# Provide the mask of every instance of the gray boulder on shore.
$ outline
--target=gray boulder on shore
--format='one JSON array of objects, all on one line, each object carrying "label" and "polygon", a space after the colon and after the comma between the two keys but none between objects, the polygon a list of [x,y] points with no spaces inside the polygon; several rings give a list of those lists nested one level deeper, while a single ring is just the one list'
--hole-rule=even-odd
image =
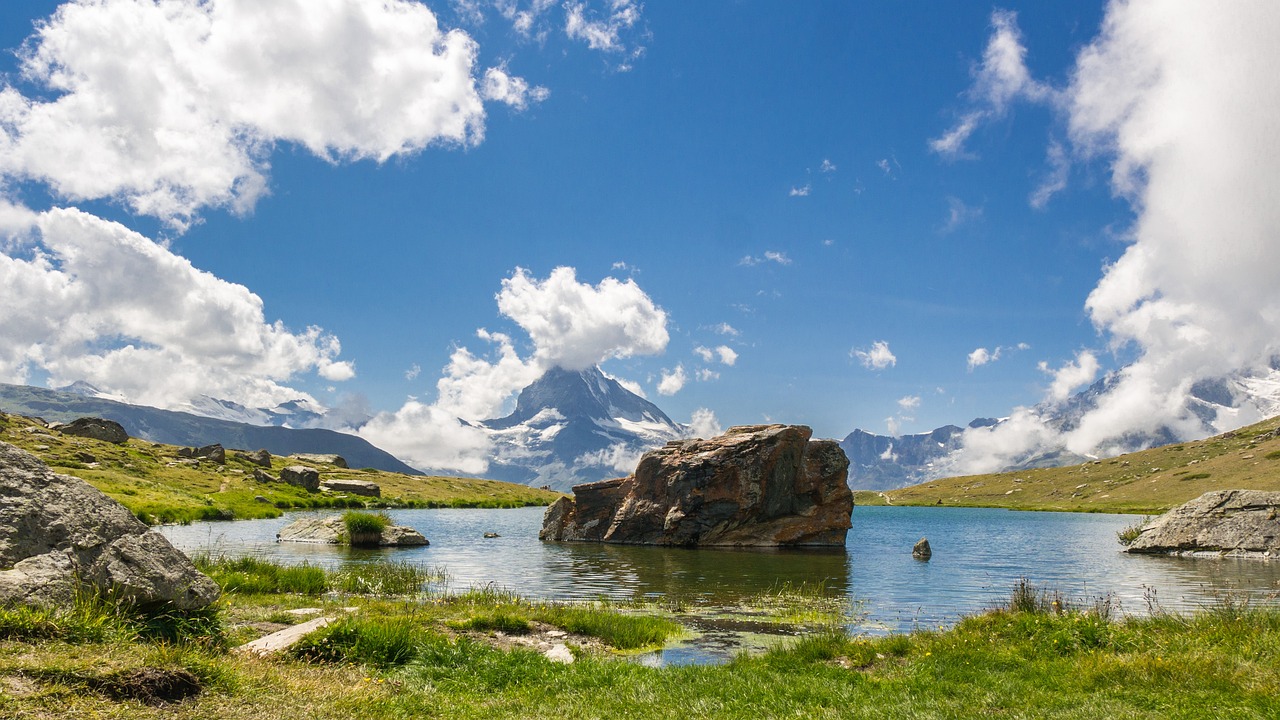
[{"label": "gray boulder on shore", "polygon": [[318,492],[320,484],[320,478],[318,470],[307,466],[297,465],[292,465],[280,469],[280,481],[303,488],[311,492]]},{"label": "gray boulder on shore", "polygon": [[183,611],[206,607],[221,593],[216,583],[198,571],[187,557],[160,535],[151,531],[126,508],[78,478],[54,473],[34,455],[0,441],[0,604],[14,603],[47,606],[68,606],[80,591],[87,589],[144,608],[171,606]]},{"label": "gray boulder on shore", "polygon": [[1128,553],[1195,555],[1216,555],[1242,557],[1280,558],[1280,492],[1245,490],[1223,490],[1209,492],[1156,518],[1145,525],[1138,536],[1127,548]]}]

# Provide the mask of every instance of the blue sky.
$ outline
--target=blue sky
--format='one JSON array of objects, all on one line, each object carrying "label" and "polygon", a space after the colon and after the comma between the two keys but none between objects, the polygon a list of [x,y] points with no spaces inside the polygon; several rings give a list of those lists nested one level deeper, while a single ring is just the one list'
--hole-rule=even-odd
[{"label": "blue sky", "polygon": [[[262,302],[256,333],[287,335],[292,361],[226,365],[225,378],[258,372],[270,380],[248,388],[199,369],[243,350],[203,349],[190,328],[155,338],[76,316],[96,330],[46,343],[37,328],[0,327],[11,345],[0,380],[56,384],[82,376],[133,399],[157,401],[136,389],[171,374],[197,377],[165,392],[213,394],[246,402],[300,390],[325,405],[396,411],[410,395],[430,404],[458,347],[489,363],[503,343],[476,337],[478,328],[507,335],[518,358],[553,357],[494,298],[521,267],[535,287],[562,266],[593,287],[610,277],[632,282],[665,317],[666,343],[600,347],[605,371],[634,383],[679,422],[709,408],[722,425],[775,421],[811,424],[819,435],[841,437],[853,430],[916,432],[1037,403],[1074,367],[1073,388],[1150,351],[1140,332],[1122,334],[1086,302],[1109,268],[1132,247],[1146,191],[1122,188],[1113,170],[1131,156],[1119,119],[1090,127],[1082,108],[1081,52],[1104,47],[1102,3],[856,3],[834,2],[428,3],[410,9],[467,38],[476,57],[464,76],[479,81],[491,67],[518,81],[519,97],[483,90],[465,142],[420,135],[396,152],[349,128],[315,130],[329,158],[306,146],[308,105],[255,121],[258,143],[249,154],[266,186],[245,202],[242,183],[195,197],[181,212],[139,209],[124,184],[96,184],[15,152],[13,114],[0,164],[8,204],[35,212],[69,207],[130,229],[218,280],[214,295],[238,285]],[[57,2],[7,2],[0,6],[0,45],[16,50]],[[0,60],[10,98],[53,102],[63,91],[22,74],[11,51]],[[182,361],[138,366],[103,359],[128,344],[162,349],[172,341]],[[36,243],[10,230],[9,257],[30,260]],[[95,42],[68,31],[61,63]],[[344,107],[352,103],[340,76],[323,96]],[[357,117],[378,125],[399,106],[390,93],[378,115]],[[271,105],[279,98],[246,90],[241,102]],[[128,92],[178,93],[161,82]],[[34,151],[62,153],[56,138]],[[287,27],[255,41],[275,43]],[[298,341],[312,325],[324,332]],[[1266,354],[1250,345],[1249,361]]]}]

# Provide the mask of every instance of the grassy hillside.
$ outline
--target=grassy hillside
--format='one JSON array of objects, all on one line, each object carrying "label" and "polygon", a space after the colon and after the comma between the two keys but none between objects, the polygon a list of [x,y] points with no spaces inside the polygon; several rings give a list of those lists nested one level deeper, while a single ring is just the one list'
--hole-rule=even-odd
[{"label": "grassy hillside", "polygon": [[854,501],[866,505],[935,505],[1001,507],[1023,510],[1050,510],[1157,514],[1213,490],[1235,488],[1280,491],[1280,416],[1251,426],[1200,441],[1182,443],[1073,466],[946,478],[884,493],[858,492]]},{"label": "grassy hillside", "polygon": [[278,477],[281,467],[303,463],[320,471],[321,479],[359,479],[379,484],[383,498],[361,498],[340,493],[312,492],[280,482],[258,482],[252,474],[259,467],[237,457],[228,447],[225,465],[179,458],[177,446],[163,445],[132,438],[123,446],[85,438],[65,436],[29,417],[0,414],[0,439],[33,453],[58,471],[84,479],[150,523],[189,522],[195,520],[237,519],[278,517],[285,509],[335,507],[512,507],[550,504],[560,494],[505,482],[450,477],[414,476],[368,469],[350,469],[274,456],[270,473]]}]

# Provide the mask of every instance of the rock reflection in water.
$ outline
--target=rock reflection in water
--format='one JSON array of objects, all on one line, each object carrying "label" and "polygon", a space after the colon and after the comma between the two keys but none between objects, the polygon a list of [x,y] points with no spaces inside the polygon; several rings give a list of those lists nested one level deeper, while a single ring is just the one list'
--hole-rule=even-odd
[{"label": "rock reflection in water", "polygon": [[849,593],[849,559],[845,550],[777,550],[691,549],[581,543],[562,543],[551,548],[548,571],[568,581],[565,589],[570,595],[595,594],[616,597],[618,589],[624,589],[627,598],[661,599],[668,604],[732,604],[754,595],[790,587],[823,588],[826,594],[840,596]]}]

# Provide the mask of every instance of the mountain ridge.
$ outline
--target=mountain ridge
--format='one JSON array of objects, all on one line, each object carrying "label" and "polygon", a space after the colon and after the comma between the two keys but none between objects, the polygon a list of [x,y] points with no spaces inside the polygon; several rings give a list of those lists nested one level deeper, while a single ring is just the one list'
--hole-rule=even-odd
[{"label": "mountain ridge", "polygon": [[617,380],[604,374],[598,365],[578,371],[554,367],[521,391],[512,414],[475,424],[486,431],[494,444],[494,456],[486,475],[494,479],[566,490],[577,484],[623,476],[632,470],[642,453],[689,434],[689,429],[671,420],[658,406],[622,386]]},{"label": "mountain ridge", "polygon": [[291,428],[273,425],[256,425],[183,412],[130,404],[82,393],[91,386],[79,386],[80,392],[68,392],[31,386],[0,383],[0,408],[6,412],[40,417],[48,421],[66,422],[82,416],[95,416],[119,422],[130,436],[170,445],[199,446],[217,443],[225,447],[250,450],[264,448],[276,456],[302,453],[337,454],[344,457],[353,468],[367,467],[410,475],[424,474],[358,436],[321,428]]}]

